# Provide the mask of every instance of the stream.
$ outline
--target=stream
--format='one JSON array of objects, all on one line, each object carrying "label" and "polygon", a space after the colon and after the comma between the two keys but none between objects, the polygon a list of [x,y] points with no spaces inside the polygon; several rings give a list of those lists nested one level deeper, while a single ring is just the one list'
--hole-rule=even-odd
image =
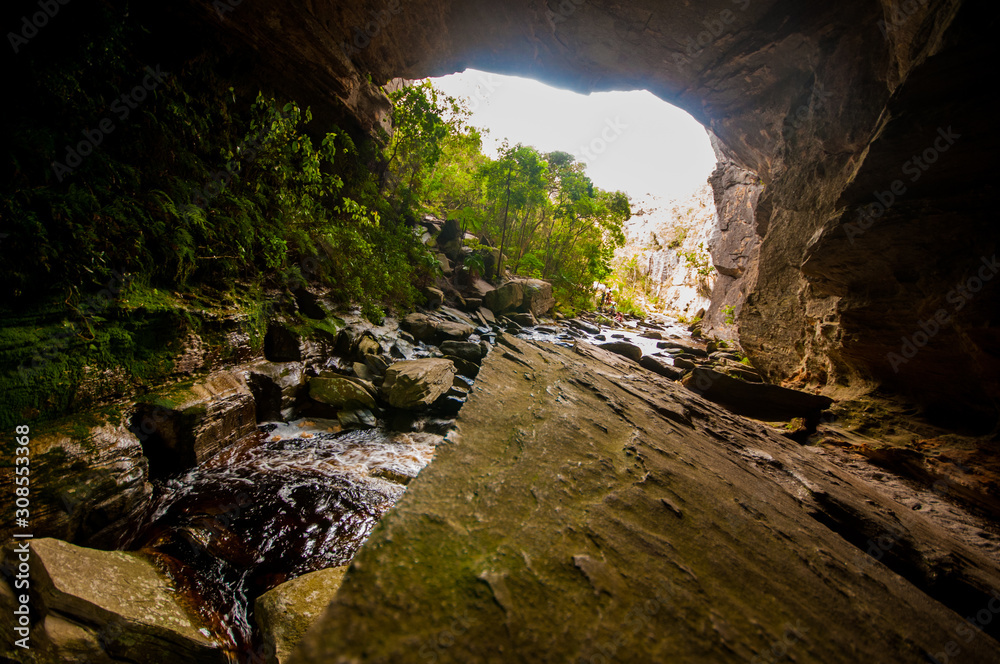
[{"label": "stream", "polygon": [[[252,615],[255,598],[284,582],[313,571],[349,564],[382,516],[401,498],[409,481],[434,459],[435,447],[443,442],[454,421],[425,417],[407,423],[400,432],[387,427],[388,417],[375,430],[343,431],[337,421],[312,418],[260,424],[258,435],[239,448],[224,451],[190,471],[156,483],[156,500],[119,548],[149,553],[177,584],[189,609],[198,614],[226,644],[233,662],[263,661],[256,654],[263,645]],[[622,340],[640,346],[645,354],[656,353],[658,340],[639,336],[645,329],[602,330],[602,337],[560,325],[520,329],[515,335],[523,339],[570,346],[578,339],[597,344]],[[665,338],[690,338],[686,330],[666,318],[657,327]]]},{"label": "stream", "polygon": [[227,640],[235,661],[250,661],[245,655],[260,647],[251,613],[254,599],[284,581],[315,571],[348,564],[380,518],[405,492],[405,483],[430,462],[443,436],[430,433],[403,433],[382,429],[337,432],[337,422],[318,420],[261,424],[259,438],[251,445],[221,453],[199,467],[160,483],[152,511],[125,547],[154,555],[182,590],[192,610],[200,614],[218,636]]}]

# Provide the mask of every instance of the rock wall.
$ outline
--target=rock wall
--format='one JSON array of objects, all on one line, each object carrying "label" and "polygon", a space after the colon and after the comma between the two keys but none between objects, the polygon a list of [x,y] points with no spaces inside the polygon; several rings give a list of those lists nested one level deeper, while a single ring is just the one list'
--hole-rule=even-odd
[{"label": "rock wall", "polygon": [[627,240],[626,246],[616,251],[616,257],[637,256],[650,280],[650,292],[656,299],[656,309],[672,315],[692,318],[701,310],[708,309],[715,280],[707,247],[715,227],[715,208],[711,187],[705,185],[688,197],[669,201],[654,198],[633,202],[633,214],[625,228]]}]

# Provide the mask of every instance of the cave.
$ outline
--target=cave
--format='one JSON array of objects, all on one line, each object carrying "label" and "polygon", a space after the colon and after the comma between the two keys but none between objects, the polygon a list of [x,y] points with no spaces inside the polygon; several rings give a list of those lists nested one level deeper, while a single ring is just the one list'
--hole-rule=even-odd
[{"label": "cave", "polygon": [[[638,1],[624,4],[602,0],[318,0],[269,3],[262,0],[188,1],[134,10],[161,23],[154,45],[179,63],[211,50],[227,65],[219,74],[239,87],[265,86],[312,108],[314,127],[336,122],[360,137],[390,129],[391,105],[382,88],[391,82],[446,75],[470,68],[526,77],[575,91],[646,90],[690,113],[709,130],[719,163],[710,180],[718,213],[711,257],[719,274],[703,324],[706,333],[729,334],[725,311],[735,312],[735,337],[767,381],[858,405],[846,414],[873,430],[930,439],[954,437],[973,447],[976,470],[995,470],[1000,412],[1000,334],[997,327],[997,229],[989,219],[992,156],[999,146],[984,69],[997,20],[987,3],[973,0],[894,0],[806,3],[783,0]],[[581,646],[571,635],[579,594],[553,598],[546,583],[570,574],[496,544],[511,570],[448,567],[467,575],[444,581],[417,566],[462,559],[466,539],[487,550],[499,534],[474,530],[483,518],[511,528],[530,511],[502,502],[511,494],[478,495],[462,472],[497,470],[465,449],[428,468],[434,483],[417,483],[349,573],[355,589],[340,595],[297,652],[292,662],[444,661],[740,661],[772,642],[774,651],[753,661],[848,661],[893,649],[886,661],[988,661],[998,635],[996,566],[939,547],[938,535],[911,524],[875,553],[898,577],[878,576],[884,597],[865,585],[861,594],[873,603],[847,623],[843,606],[831,608],[830,643],[822,646],[823,602],[860,587],[831,551],[850,545],[863,552],[901,520],[887,510],[864,511],[878,499],[863,486],[801,452],[763,441],[761,454],[742,446],[726,432],[739,430],[740,440],[766,439],[758,430],[642,383],[625,390],[644,402],[644,412],[619,402],[602,374],[567,357],[512,345],[504,354],[507,372],[542,366],[569,401],[626,413],[637,429],[661,427],[676,445],[667,452],[643,446],[624,429],[590,420],[581,406],[579,420],[539,424],[557,440],[592,424],[603,430],[631,466],[597,444],[578,476],[614,475],[621,481],[580,510],[602,526],[562,522],[551,509],[536,517],[561,538],[589,538],[606,552],[639,546],[630,529],[655,508],[686,527],[684,544],[649,534],[649,549],[630,553],[633,564],[666,550],[682,581],[666,596],[634,591],[660,582],[646,569],[619,569],[592,554],[572,555],[570,568],[588,582],[586,599],[599,615],[581,628],[592,642]],[[699,604],[685,585],[711,569],[713,590],[737,588],[737,574],[759,574],[767,589]],[[469,417],[489,453],[532,447],[516,436],[502,440],[500,414],[485,413]],[[729,446],[764,478],[787,472],[802,483],[778,495],[707,448]],[[710,565],[688,565],[701,551],[694,523],[729,513]],[[754,500],[768,505],[773,558],[755,550],[745,524],[763,518]],[[298,360],[277,329],[267,332],[269,360]],[[910,602],[924,607],[911,628],[933,631],[940,647],[929,646],[904,628]],[[447,481],[468,492],[466,511],[449,512]],[[515,404],[536,394],[496,384],[486,390]],[[994,498],[970,498],[994,523],[1000,512]],[[804,567],[825,579],[830,587],[803,590]],[[695,500],[699,481],[733,493]],[[679,441],[681,424],[703,448],[689,451]],[[965,642],[963,628],[959,616],[987,635]],[[904,467],[911,460],[903,454],[879,459],[888,468]],[[869,618],[886,632],[853,632]],[[663,610],[673,619],[691,619],[671,633]],[[808,555],[781,548],[787,541],[811,549]],[[398,564],[396,572],[371,569],[375,563]],[[727,559],[741,561],[727,577]],[[326,313],[309,299],[318,320]]]},{"label": "cave", "polygon": [[625,5],[597,2],[342,2],[267,6],[263,3],[192,3],[188,15],[256,64],[253,75],[318,108],[349,115],[359,130],[369,132],[386,121],[388,106],[377,86],[393,79],[439,76],[470,68],[528,77],[580,92],[645,89],[692,114],[714,135],[722,169],[713,181],[723,229],[713,257],[722,272],[705,327],[721,327],[723,306],[738,307],[740,342],[770,380],[821,388],[838,399],[885,391],[916,405],[929,422],[972,435],[996,434],[998,387],[997,331],[993,319],[998,293],[977,271],[995,275],[996,234],[985,212],[993,185],[988,163],[998,141],[990,126],[990,87],[979,83],[974,63],[984,60],[995,17],[980,3],[918,1],[809,6],[789,2],[738,0],[703,3],[636,2]]}]

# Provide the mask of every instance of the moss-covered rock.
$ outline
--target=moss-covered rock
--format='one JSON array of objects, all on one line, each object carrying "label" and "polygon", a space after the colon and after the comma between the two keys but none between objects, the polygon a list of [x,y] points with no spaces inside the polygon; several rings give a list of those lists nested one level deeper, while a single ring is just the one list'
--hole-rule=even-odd
[{"label": "moss-covered rock", "polygon": [[280,585],[256,599],[254,615],[264,640],[265,650],[268,654],[268,664],[286,664],[292,650],[308,629],[319,617],[340,588],[347,570],[347,566],[327,569],[307,574]]}]

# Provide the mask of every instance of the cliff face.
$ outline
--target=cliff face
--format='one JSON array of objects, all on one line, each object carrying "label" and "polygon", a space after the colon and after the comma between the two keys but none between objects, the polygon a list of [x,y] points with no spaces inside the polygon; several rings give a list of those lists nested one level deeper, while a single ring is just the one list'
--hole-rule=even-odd
[{"label": "cliff face", "polygon": [[615,253],[619,260],[634,256],[650,280],[650,293],[655,299],[652,305],[655,309],[672,315],[692,318],[701,310],[708,309],[716,275],[707,249],[716,227],[716,214],[711,186],[706,185],[686,198],[664,200],[654,197],[633,203],[633,213],[625,228],[627,243]]},{"label": "cliff face", "polygon": [[959,411],[973,415],[951,423],[989,429],[1000,393],[997,331],[993,321],[997,292],[991,283],[997,232],[986,216],[993,187],[988,170],[997,143],[986,85],[978,78],[979,64],[987,62],[996,20],[984,3],[955,0],[896,0],[805,3],[782,0],[640,1],[439,0],[331,1],[271,3],[246,0],[225,13],[209,3],[189,3],[199,23],[209,22],[232,47],[255,51],[263,69],[291,95],[316,107],[344,103],[363,129],[382,124],[387,108],[374,85],[396,78],[441,75],[469,67],[536,78],[581,91],[644,88],[692,113],[717,136],[729,163],[716,180],[720,206],[740,210],[732,217],[722,216],[719,239],[713,245],[721,277],[708,323],[717,326],[723,306],[737,308],[739,339],[755,365],[775,380],[793,380],[845,396],[882,383],[938,406],[942,420]]}]

